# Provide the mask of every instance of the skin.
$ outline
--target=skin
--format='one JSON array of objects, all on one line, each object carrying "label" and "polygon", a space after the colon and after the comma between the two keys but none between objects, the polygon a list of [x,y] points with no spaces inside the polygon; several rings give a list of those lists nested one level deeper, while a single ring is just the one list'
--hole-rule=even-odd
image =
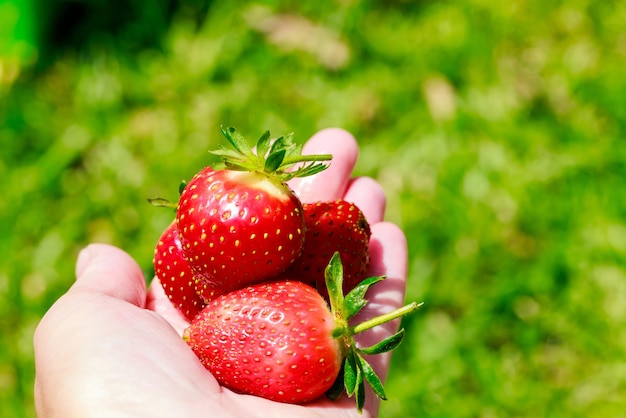
[{"label": "skin", "polygon": [[[102,244],[90,244],[79,254],[76,267],[76,282],[48,311],[37,328],[34,338],[36,369],[35,400],[38,417],[170,417],[175,416],[198,417],[377,417],[380,402],[371,391],[367,393],[366,405],[362,415],[357,413],[353,399],[342,398],[335,402],[321,399],[303,406],[278,403],[251,396],[237,394],[220,386],[201,364],[180,337],[187,323],[166,299],[158,280],[153,280],[147,290],[140,267],[129,255],[117,248]],[[368,294],[369,304],[354,320],[359,321],[400,307],[404,302],[407,268],[407,250],[405,236],[396,225],[384,221],[385,196],[380,186],[370,178],[350,178],[358,156],[358,144],[349,133],[339,129],[326,129],[314,135],[304,147],[304,153],[331,153],[334,157],[330,168],[314,177],[293,180],[290,184],[303,201],[330,200],[342,197],[357,204],[365,214],[372,228],[371,250],[372,260],[371,275],[387,275],[386,280],[375,285]],[[357,342],[366,347],[395,332],[400,324],[397,320],[360,334]],[[368,358],[381,380],[385,380],[389,368],[390,354],[386,353]]]}]

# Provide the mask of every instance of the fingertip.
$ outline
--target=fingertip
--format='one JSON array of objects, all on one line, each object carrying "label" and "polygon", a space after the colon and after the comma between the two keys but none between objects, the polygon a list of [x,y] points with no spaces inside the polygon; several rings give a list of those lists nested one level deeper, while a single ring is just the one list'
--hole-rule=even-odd
[{"label": "fingertip", "polygon": [[142,307],[145,303],[146,291],[145,279],[141,270],[133,258],[121,249],[107,244],[90,244],[79,253],[76,264],[76,282],[69,291],[93,291],[122,299]]},{"label": "fingertip", "polygon": [[346,154],[353,156],[355,162],[358,155],[358,144],[354,136],[349,132],[341,128],[333,127],[323,129],[315,133],[307,142],[303,148],[303,154],[311,154],[328,153],[331,151],[338,151],[340,147]]},{"label": "fingertip", "polygon": [[363,213],[368,223],[373,224],[383,221],[386,205],[386,197],[384,191],[378,182],[369,177],[358,177],[350,181],[344,197],[345,200],[354,203]]},{"label": "fingertip", "polygon": [[343,197],[358,157],[358,144],[355,138],[348,132],[339,128],[328,128],[315,133],[303,147],[303,155],[322,154],[332,154],[332,159],[327,169],[313,176],[294,179],[289,183],[292,188],[304,202],[311,202],[323,200],[333,200]]}]

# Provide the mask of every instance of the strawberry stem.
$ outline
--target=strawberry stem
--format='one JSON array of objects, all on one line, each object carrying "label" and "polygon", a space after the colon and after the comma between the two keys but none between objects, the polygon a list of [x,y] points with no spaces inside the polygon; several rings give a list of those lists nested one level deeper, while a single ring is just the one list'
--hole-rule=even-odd
[{"label": "strawberry stem", "polygon": [[403,316],[415,311],[421,307],[423,303],[412,302],[412,303],[406,305],[393,311],[373,318],[365,321],[349,328],[349,331],[352,335],[360,333],[372,328]]},{"label": "strawberry stem", "polygon": [[294,157],[289,157],[284,159],[282,165],[290,165],[301,162],[314,161],[318,161],[322,160],[327,161],[332,159],[332,154],[316,154],[314,155],[302,155]]}]

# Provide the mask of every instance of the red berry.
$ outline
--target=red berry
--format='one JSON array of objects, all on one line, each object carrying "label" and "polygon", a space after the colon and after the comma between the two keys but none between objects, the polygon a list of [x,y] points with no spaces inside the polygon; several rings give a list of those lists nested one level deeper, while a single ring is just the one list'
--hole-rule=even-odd
[{"label": "red berry", "polygon": [[187,185],[181,195],[177,211],[177,222],[183,246],[183,252],[194,272],[206,282],[228,291],[267,279],[285,270],[300,253],[304,239],[304,223],[301,203],[286,185],[274,183],[264,175],[230,170],[217,170],[207,167],[198,173]]},{"label": "red berry", "polygon": [[339,252],[343,266],[343,288],[344,294],[350,291],[367,276],[369,265],[369,242],[371,234],[370,227],[362,212],[355,204],[342,200],[337,200],[303,204],[306,231],[304,246],[301,255],[288,270],[284,276],[296,279],[316,286],[322,295],[327,297],[324,275],[324,271],[334,253]]},{"label": "red berry", "polygon": [[335,324],[334,319],[323,300],[315,289],[299,281],[284,281],[259,284],[232,292],[217,298],[208,304],[185,332],[185,338],[203,364],[221,384],[237,392],[251,394],[282,402],[303,403],[313,400],[326,392],[333,384],[341,368],[342,355],[338,341],[330,337]]},{"label": "red berry", "polygon": [[[177,206],[177,225],[183,247],[183,253],[195,275],[209,285],[230,291],[271,278],[282,272],[299,256],[304,241],[304,223],[302,205],[294,193],[286,184],[286,180],[294,177],[314,174],[327,167],[318,160],[328,160],[330,155],[300,156],[300,148],[291,142],[291,136],[277,138],[271,145],[268,132],[259,139],[256,146],[258,155],[250,149],[244,139],[233,128],[222,131],[234,147],[235,151],[222,149],[213,152],[224,159],[223,168],[219,169],[207,167],[200,171],[183,189]],[[305,163],[300,168],[289,170],[295,163]]]},{"label": "red berry", "polygon": [[153,263],[156,275],[159,279],[166,295],[175,307],[190,321],[205,305],[209,301],[222,292],[215,288],[211,288],[199,282],[194,276],[188,264],[182,254],[181,244],[178,235],[175,222],[172,222],[163,232],[155,248]]}]

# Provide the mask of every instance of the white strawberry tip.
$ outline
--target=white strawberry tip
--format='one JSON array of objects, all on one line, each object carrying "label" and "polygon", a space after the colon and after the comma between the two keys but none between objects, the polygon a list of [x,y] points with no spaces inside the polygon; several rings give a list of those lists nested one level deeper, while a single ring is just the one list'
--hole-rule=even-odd
[{"label": "white strawberry tip", "polygon": [[342,291],[343,279],[343,269],[338,251],[331,259],[325,271],[325,278],[329,296],[331,312],[335,318],[336,326],[332,333],[332,337],[340,340],[344,359],[342,370],[333,385],[326,394],[330,399],[337,399],[344,391],[348,397],[354,397],[358,412],[361,413],[365,402],[365,388],[366,382],[378,397],[383,400],[387,399],[382,382],[368,362],[364,359],[363,355],[373,355],[391,351],[400,345],[406,332],[402,328],[394,334],[369,347],[358,347],[354,339],[354,335],[413,312],[421,307],[423,303],[413,302],[393,311],[352,326],[347,322],[356,315],[367,303],[365,295],[370,286],[386,278],[382,276],[373,276],[364,280],[352,290],[344,296]]}]

